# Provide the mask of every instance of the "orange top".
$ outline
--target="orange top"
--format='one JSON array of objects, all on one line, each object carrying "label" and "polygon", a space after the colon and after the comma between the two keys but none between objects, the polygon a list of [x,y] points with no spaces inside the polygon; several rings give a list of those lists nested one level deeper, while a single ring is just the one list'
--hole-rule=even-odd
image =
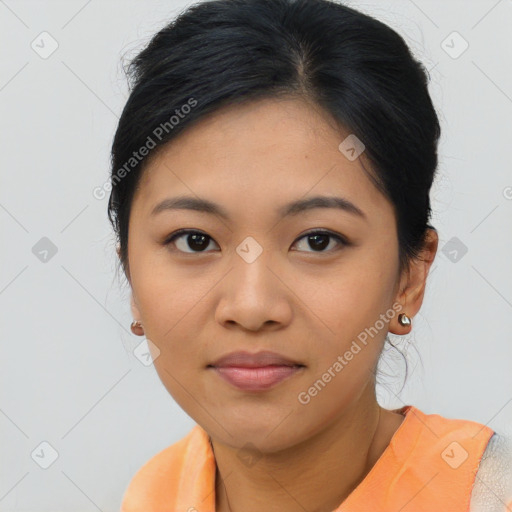
[{"label": "orange top", "polygon": [[[389,444],[366,476],[334,512],[367,512],[372,509],[381,512],[430,512],[434,511],[469,512],[471,494],[481,458],[494,431],[489,427],[473,421],[445,418],[436,414],[425,414],[410,404],[394,411],[406,416],[394,434]],[[201,426],[196,426],[182,439],[158,453],[142,466],[133,478],[123,496],[121,512],[215,512],[215,483],[216,465],[208,434]]]}]

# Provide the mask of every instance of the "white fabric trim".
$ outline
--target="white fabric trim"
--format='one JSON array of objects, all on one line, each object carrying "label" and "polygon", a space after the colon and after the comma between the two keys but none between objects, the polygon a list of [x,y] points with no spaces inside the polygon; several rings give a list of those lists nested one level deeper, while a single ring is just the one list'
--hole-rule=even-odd
[{"label": "white fabric trim", "polygon": [[495,433],[491,438],[485,450],[477,472],[475,478],[474,486],[472,492],[469,512],[509,512],[506,506],[512,499],[512,438],[501,434]]}]

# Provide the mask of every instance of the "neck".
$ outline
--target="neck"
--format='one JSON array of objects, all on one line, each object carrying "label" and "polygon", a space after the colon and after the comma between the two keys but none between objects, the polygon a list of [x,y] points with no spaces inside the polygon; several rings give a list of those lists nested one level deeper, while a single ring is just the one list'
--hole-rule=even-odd
[{"label": "neck", "polygon": [[369,393],[366,399],[362,396],[358,402],[352,405],[321,431],[303,442],[285,450],[272,453],[266,453],[254,464],[249,466],[243,463],[237,455],[238,449],[212,441],[217,466],[216,479],[216,512],[254,512],[263,510],[285,512],[328,512],[337,508],[365,477],[383,452],[404,417],[381,408],[376,401],[374,393]]}]

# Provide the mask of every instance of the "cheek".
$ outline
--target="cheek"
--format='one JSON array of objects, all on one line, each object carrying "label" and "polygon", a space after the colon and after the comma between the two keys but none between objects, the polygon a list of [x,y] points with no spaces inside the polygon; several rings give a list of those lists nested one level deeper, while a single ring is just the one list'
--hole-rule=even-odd
[{"label": "cheek", "polygon": [[204,355],[198,347],[202,329],[205,324],[204,317],[199,319],[201,304],[206,290],[212,286],[207,287],[205,279],[197,276],[192,279],[170,266],[150,258],[146,259],[133,257],[132,276],[132,285],[145,329],[145,336],[154,346],[154,365],[164,385],[178,403],[186,402],[188,394],[184,391],[193,388],[194,373],[207,363],[203,360]]},{"label": "cheek", "polygon": [[317,326],[317,339],[312,339],[309,349],[312,359],[311,373],[321,386],[326,383],[329,389],[318,394],[317,405],[328,407],[326,395],[343,399],[355,396],[373,376],[384,342],[392,315],[385,316],[392,302],[390,290],[394,277],[385,261],[377,262],[361,261],[349,267],[348,264],[330,276],[329,280],[322,283],[309,281],[299,293],[303,297],[307,297],[306,302],[315,315],[310,315],[311,319]]},{"label": "cheek", "polygon": [[210,286],[209,281],[200,270],[190,271],[171,264],[164,254],[160,254],[156,257],[149,254],[145,257],[142,253],[140,258],[134,258],[134,263],[132,267],[132,286],[137,296],[139,308],[146,325],[150,328],[155,339],[161,342],[171,341],[175,333],[182,329],[183,321],[200,302],[206,291],[213,286],[214,280]]},{"label": "cheek", "polygon": [[369,265],[361,262],[353,265],[345,265],[325,276],[315,279],[302,280],[302,284],[294,287],[296,292],[302,299],[304,303],[315,315],[318,320],[318,325],[325,333],[327,339],[332,338],[347,340],[357,336],[361,331],[373,325],[380,316],[390,307],[391,295],[394,280],[394,276],[384,264]]}]

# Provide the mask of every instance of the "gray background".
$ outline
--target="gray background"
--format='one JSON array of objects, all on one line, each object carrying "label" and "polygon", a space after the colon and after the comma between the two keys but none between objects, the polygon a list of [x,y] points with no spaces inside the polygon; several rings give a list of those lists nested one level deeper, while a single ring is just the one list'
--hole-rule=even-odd
[{"label": "gray background", "polygon": [[[128,95],[120,57],[132,55],[187,3],[168,1],[26,1],[0,0],[1,67],[0,96],[2,134],[0,141],[2,263],[0,267],[0,295],[2,348],[0,398],[0,511],[116,511],[131,476],[154,454],[184,436],[194,424],[167,393],[151,365],[146,366],[132,353],[144,340],[130,333],[129,289],[115,275],[115,241],[106,217],[107,198],[95,199],[92,191],[108,179],[110,146],[119,115]],[[439,174],[432,193],[433,223],[440,233],[440,245],[421,312],[414,319],[412,335],[394,341],[413,344],[408,353],[410,372],[406,388],[398,394],[403,370],[399,357],[386,356],[382,369],[399,377],[386,378],[378,388],[381,405],[392,408],[411,403],[428,413],[476,420],[502,432],[512,423],[512,236],[512,174],[510,157],[512,102],[512,0],[450,1],[403,0],[348,3],[391,25],[403,36],[431,73],[430,88],[442,125]],[[40,53],[50,50],[53,39],[59,47],[45,59]],[[469,45],[461,55],[465,39]]]}]

